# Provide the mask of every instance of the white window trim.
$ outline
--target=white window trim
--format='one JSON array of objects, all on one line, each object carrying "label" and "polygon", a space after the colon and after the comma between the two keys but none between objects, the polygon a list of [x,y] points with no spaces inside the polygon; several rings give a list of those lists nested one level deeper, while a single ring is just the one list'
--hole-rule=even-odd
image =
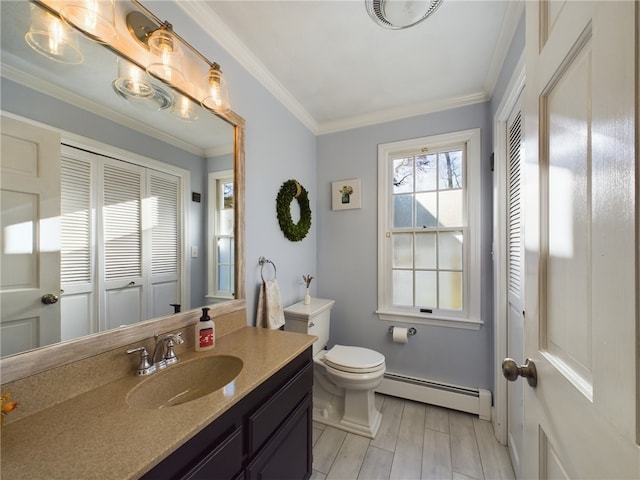
[{"label": "white window trim", "polygon": [[[208,218],[208,236],[207,253],[209,261],[207,263],[213,267],[208,270],[207,298],[213,301],[217,300],[222,301],[236,298],[233,294],[229,295],[225,295],[218,293],[216,287],[218,282],[217,275],[217,253],[213,247],[212,239],[217,235],[218,214],[217,205],[219,191],[218,193],[217,180],[227,178],[234,178],[234,171],[231,169],[215,172],[208,173],[208,212],[213,212]],[[234,190],[234,197],[236,192]]]},{"label": "white window trim", "polygon": [[[481,158],[480,128],[378,145],[378,308],[376,312],[379,320],[432,325],[466,329],[479,330],[484,323],[481,319],[481,254],[480,250],[481,230],[481,204],[480,200]],[[385,194],[389,190],[391,169],[388,167],[391,155],[403,151],[419,149],[425,146],[436,149],[454,143],[465,143],[467,150],[465,170],[466,174],[466,202],[468,237],[468,256],[465,260],[464,269],[466,273],[467,297],[465,301],[465,315],[457,316],[409,312],[384,305],[391,287],[391,277],[388,273],[391,267],[390,250],[387,246],[386,229],[391,207],[389,195]]]}]

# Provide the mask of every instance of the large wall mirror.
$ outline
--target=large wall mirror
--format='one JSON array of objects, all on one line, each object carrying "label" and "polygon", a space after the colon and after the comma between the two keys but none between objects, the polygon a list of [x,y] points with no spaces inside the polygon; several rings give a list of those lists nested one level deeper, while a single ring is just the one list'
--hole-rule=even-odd
[{"label": "large wall mirror", "polygon": [[[114,328],[120,339],[135,331],[137,322],[149,326],[157,318],[170,316],[178,303],[183,313],[211,304],[223,311],[244,306],[244,120],[232,111],[213,112],[189,100],[182,89],[150,77],[153,93],[140,98],[123,95],[113,82],[122,81],[123,69],[135,46],[107,47],[77,34],[78,63],[61,63],[36,52],[25,40],[26,33],[35,28],[33,11],[42,7],[25,1],[1,1],[2,143],[3,172],[19,170],[32,160],[14,137],[51,130],[61,145],[48,149],[46,141],[36,148],[62,159],[50,183],[60,187],[53,197],[58,209],[54,231],[45,226],[52,222],[41,206],[27,207],[40,192],[21,192],[17,182],[2,187],[2,275],[1,294],[3,367],[9,358],[13,364],[36,349],[66,342],[78,345],[82,339],[98,337],[105,346],[113,342],[107,333]],[[117,1],[116,22],[120,36],[127,32],[126,17],[133,11],[142,12],[136,2]],[[132,215],[125,187],[131,178],[137,193]],[[130,254],[126,241],[143,250]],[[195,73],[186,68],[183,74],[187,80]],[[130,265],[139,265],[141,269],[127,272]],[[89,207],[83,210],[83,190]],[[78,220],[81,209],[90,216]],[[83,242],[90,247],[81,256]],[[53,282],[44,276],[53,270]],[[74,354],[65,353],[68,362]]]}]

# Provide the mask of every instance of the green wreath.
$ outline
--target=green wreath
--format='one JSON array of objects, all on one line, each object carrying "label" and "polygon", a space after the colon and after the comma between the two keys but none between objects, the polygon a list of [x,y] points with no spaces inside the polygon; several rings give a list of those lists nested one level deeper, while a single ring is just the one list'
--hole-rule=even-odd
[{"label": "green wreath", "polygon": [[[311,210],[309,205],[308,192],[295,180],[289,180],[284,182],[276,198],[276,205],[278,221],[281,229],[287,239],[294,242],[299,241],[305,238],[311,226]],[[291,216],[290,204],[296,198],[300,209],[300,218],[298,222],[294,223]]]}]

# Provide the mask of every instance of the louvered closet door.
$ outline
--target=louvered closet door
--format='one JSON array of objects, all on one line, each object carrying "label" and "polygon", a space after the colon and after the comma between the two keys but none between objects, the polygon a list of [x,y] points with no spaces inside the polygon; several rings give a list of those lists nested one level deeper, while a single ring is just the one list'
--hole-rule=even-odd
[{"label": "louvered closet door", "polygon": [[61,286],[63,293],[61,300],[61,317],[62,341],[98,332],[98,318],[96,312],[95,296],[96,286],[95,263],[95,232],[96,156],[87,152],[63,146],[61,162]]},{"label": "louvered closet door", "polygon": [[143,260],[142,209],[144,168],[105,158],[102,167],[102,235],[104,243],[101,262],[103,269],[102,275],[104,287],[100,309],[103,328],[113,328],[134,323],[147,318],[144,285],[145,274]]},{"label": "louvered closet door", "polygon": [[[522,162],[524,157],[523,128],[523,119],[521,109],[521,99],[518,100],[507,122],[507,276],[507,356],[516,359],[524,358],[524,341],[523,260],[524,256],[522,238]],[[508,408],[508,447],[515,473],[521,472],[521,466],[523,435],[523,408],[524,382],[508,382],[507,388]]]},{"label": "louvered closet door", "polygon": [[149,318],[166,315],[173,312],[172,303],[180,303],[180,264],[179,259],[180,249],[180,233],[181,229],[179,211],[180,188],[179,179],[175,176],[152,170],[147,170],[147,200],[146,205],[149,218],[149,228],[145,229],[148,235],[150,258],[150,267],[149,286],[147,295],[149,308]]}]

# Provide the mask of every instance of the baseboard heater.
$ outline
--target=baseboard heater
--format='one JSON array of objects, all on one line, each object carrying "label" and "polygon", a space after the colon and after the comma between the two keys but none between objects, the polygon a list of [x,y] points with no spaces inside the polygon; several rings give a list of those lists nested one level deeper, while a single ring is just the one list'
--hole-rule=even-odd
[{"label": "baseboard heater", "polygon": [[490,420],[491,414],[491,392],[485,389],[471,388],[438,382],[387,372],[384,376],[382,381],[376,392],[429,404],[466,412],[478,415],[480,419]]}]

